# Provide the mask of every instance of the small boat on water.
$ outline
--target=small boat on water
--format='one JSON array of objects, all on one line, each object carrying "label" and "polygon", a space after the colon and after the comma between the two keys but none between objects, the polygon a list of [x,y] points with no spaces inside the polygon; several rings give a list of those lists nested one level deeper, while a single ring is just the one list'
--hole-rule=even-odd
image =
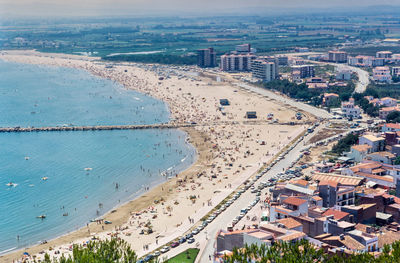
[{"label": "small boat on water", "polygon": [[25,160],[29,160],[30,158],[31,157],[27,156],[26,155]]},{"label": "small boat on water", "polygon": [[90,171],[94,168],[87,167],[89,168],[84,168],[85,171]]},{"label": "small boat on water", "polygon": [[45,219],[46,217],[46,215],[39,215],[41,216],[37,216],[37,218],[41,219]]},{"label": "small boat on water", "polygon": [[40,179],[44,181],[48,180],[48,177],[43,177]]},{"label": "small boat on water", "polygon": [[68,216],[68,213],[64,213],[63,216]]},{"label": "small boat on water", "polygon": [[10,182],[6,184],[7,186],[11,187],[17,185],[12,182]]}]

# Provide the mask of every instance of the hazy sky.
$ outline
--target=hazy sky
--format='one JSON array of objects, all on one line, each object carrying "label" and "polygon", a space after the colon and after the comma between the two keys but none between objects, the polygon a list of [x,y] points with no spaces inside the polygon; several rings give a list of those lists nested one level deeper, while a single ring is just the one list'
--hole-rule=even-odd
[{"label": "hazy sky", "polygon": [[64,15],[80,16],[81,15],[139,15],[155,13],[176,14],[187,12],[194,13],[212,13],[228,11],[229,12],[234,11],[267,10],[270,8],[312,8],[349,7],[375,5],[393,5],[400,6],[400,0],[381,0],[377,2],[376,0],[0,0],[0,14],[19,15],[53,16]]}]

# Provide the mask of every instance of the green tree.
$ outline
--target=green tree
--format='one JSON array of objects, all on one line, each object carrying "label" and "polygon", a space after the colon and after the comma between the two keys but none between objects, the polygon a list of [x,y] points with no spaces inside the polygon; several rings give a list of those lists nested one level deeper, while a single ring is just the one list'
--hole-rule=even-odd
[{"label": "green tree", "polygon": [[358,135],[352,134],[351,133],[337,142],[332,148],[332,152],[337,154],[341,154],[350,150],[351,145],[353,145],[357,143],[358,139]]},{"label": "green tree", "polygon": [[48,263],[135,263],[137,259],[136,253],[132,250],[130,246],[126,241],[119,239],[113,238],[113,239],[101,241],[90,241],[86,246],[80,245],[74,245],[73,248],[72,255],[68,256],[68,258],[62,255],[59,259],[55,258],[51,259],[47,253],[43,262]]},{"label": "green tree", "polygon": [[399,123],[400,121],[400,112],[396,111],[389,113],[388,116],[386,118],[386,122],[391,123]]},{"label": "green tree", "polygon": [[229,263],[245,263],[249,262],[276,263],[316,263],[320,262],[329,263],[384,263],[388,262],[392,263],[396,262],[400,262],[400,241],[397,241],[390,245],[385,245],[382,250],[382,252],[377,258],[367,252],[348,254],[339,252],[334,254],[323,253],[325,252],[322,248],[317,248],[306,240],[302,240],[295,243],[277,242],[268,247],[263,244],[258,246],[254,244],[250,245],[245,245],[245,247],[240,249],[234,248],[231,255],[227,256],[224,256],[224,262]]}]

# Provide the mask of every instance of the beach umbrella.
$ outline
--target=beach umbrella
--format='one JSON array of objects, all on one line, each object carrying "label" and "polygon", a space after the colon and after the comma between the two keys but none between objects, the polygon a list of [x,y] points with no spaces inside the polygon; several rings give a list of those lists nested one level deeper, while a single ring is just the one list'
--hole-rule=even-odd
[{"label": "beach umbrella", "polygon": [[27,252],[24,252],[23,255],[29,256],[31,255]]}]

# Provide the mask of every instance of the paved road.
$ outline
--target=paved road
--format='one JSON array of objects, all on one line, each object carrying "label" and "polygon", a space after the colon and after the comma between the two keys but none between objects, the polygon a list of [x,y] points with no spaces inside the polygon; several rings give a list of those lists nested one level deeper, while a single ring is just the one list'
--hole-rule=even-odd
[{"label": "paved road", "polygon": [[304,111],[316,116],[316,117],[323,118],[330,118],[334,115],[332,115],[326,111],[301,102],[298,102],[294,100],[275,93],[269,90],[253,86],[248,84],[242,83],[237,83],[236,85],[240,87],[249,91],[257,93],[261,95],[266,96],[277,101],[284,103],[297,108]]},{"label": "paved road", "polygon": [[[211,262],[208,256],[214,253],[214,239],[217,233],[221,229],[226,229],[226,227],[236,216],[240,214],[240,210],[246,207],[256,198],[256,194],[249,192],[251,191],[246,191],[229,207],[212,222],[202,231],[207,231],[208,241],[200,240],[207,243],[200,253],[196,262]],[[257,181],[256,185],[260,182],[266,181],[274,175],[281,172],[289,167],[292,162],[297,159],[302,149],[305,148],[304,144],[311,138],[314,136],[315,132],[314,133],[307,135],[302,142],[301,142],[286,155],[285,158],[280,161],[275,165],[261,178]],[[200,237],[201,239],[203,234],[201,232]],[[319,126],[318,130],[323,127]]]},{"label": "paved road", "polygon": [[345,64],[334,63],[328,62],[322,62],[307,60],[308,62],[317,64],[330,65],[334,66],[339,70],[349,70],[349,71],[357,73],[358,77],[359,78],[357,84],[356,82],[355,92],[358,93],[363,93],[366,89],[370,82],[369,74],[370,73],[360,68],[352,66]]},{"label": "paved road", "polygon": [[336,64],[337,68],[341,69],[345,69],[350,70],[357,73],[359,79],[356,85],[355,90],[356,93],[363,93],[366,89],[370,82],[369,77],[369,73],[366,71],[360,68],[342,64]]}]

